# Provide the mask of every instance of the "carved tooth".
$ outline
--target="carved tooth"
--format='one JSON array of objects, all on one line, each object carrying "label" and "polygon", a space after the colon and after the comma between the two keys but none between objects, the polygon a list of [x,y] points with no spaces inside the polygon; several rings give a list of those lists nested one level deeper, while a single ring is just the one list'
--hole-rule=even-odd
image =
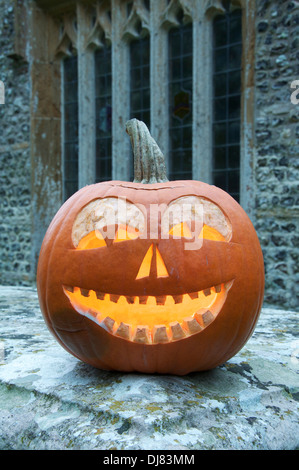
[{"label": "carved tooth", "polygon": [[163,296],[156,296],[156,304],[159,305],[164,305],[166,300],[166,295],[161,295]]},{"label": "carved tooth", "polygon": [[99,291],[96,291],[96,295],[97,299],[102,300],[104,300],[105,295],[106,294]]},{"label": "carved tooth", "polygon": [[89,295],[89,290],[87,289],[80,288],[81,293],[83,296],[88,297]]},{"label": "carved tooth", "polygon": [[112,333],[115,321],[110,317],[108,316],[104,318],[104,319],[100,324],[101,326],[109,332]]},{"label": "carved tooth", "polygon": [[153,328],[153,342],[156,343],[162,343],[169,342],[169,339],[167,333],[166,326],[164,325],[155,325]]},{"label": "carved tooth", "polygon": [[224,284],[224,286],[225,290],[229,290],[232,286],[234,281],[232,280],[227,282]]},{"label": "carved tooth", "polygon": [[118,328],[115,333],[115,335],[119,336],[125,339],[130,339],[130,325],[125,323],[121,322]]},{"label": "carved tooth", "polygon": [[148,296],[147,302],[147,306],[148,305],[156,306],[156,301],[155,296]]},{"label": "carved tooth", "polygon": [[149,328],[148,326],[138,325],[136,328],[136,329],[133,340],[134,342],[143,343],[150,343]]},{"label": "carved tooth", "polygon": [[205,296],[209,296],[211,293],[211,289],[209,288],[205,289],[204,288],[203,292]]},{"label": "carved tooth", "polygon": [[172,340],[177,340],[182,338],[186,336],[186,335],[179,322],[175,321],[170,323],[171,334],[172,336]]},{"label": "carved tooth", "polygon": [[196,319],[203,329],[205,327],[213,321],[214,317],[210,310],[205,311],[207,312],[197,312],[195,315]]},{"label": "carved tooth", "polygon": [[147,302],[148,296],[139,296],[139,304],[146,304]]},{"label": "carved tooth", "polygon": [[98,312],[92,309],[88,309],[88,314],[94,318],[97,318]]},{"label": "carved tooth", "polygon": [[180,303],[182,303],[183,299],[183,295],[173,295],[174,300],[175,304]]},{"label": "carved tooth", "polygon": [[166,296],[165,305],[170,307],[174,305],[175,303],[174,297],[172,295],[168,295]]},{"label": "carved tooth", "polygon": [[216,286],[215,287],[215,291],[216,293],[220,293],[221,291],[221,284],[220,284]]},{"label": "carved tooth", "polygon": [[73,293],[74,292],[74,288],[71,286],[64,286],[65,290],[67,290],[69,292]]},{"label": "carved tooth", "polygon": [[134,296],[125,296],[127,301],[127,303],[132,304],[134,304],[135,298]]},{"label": "carved tooth", "polygon": [[201,325],[197,322],[195,318],[191,317],[186,317],[183,321],[183,327],[191,334],[197,333],[198,332],[202,330],[202,329]]},{"label": "carved tooth", "polygon": [[189,295],[189,296],[192,300],[198,298],[198,292],[194,292],[192,293],[187,294]]},{"label": "carved tooth", "polygon": [[115,303],[117,303],[120,297],[120,295],[114,294],[110,294],[110,300]]}]

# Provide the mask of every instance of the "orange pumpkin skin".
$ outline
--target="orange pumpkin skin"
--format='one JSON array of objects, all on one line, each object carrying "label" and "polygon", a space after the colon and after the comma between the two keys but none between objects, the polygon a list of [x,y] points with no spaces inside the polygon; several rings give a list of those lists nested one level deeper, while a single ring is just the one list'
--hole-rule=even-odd
[{"label": "orange pumpkin skin", "polygon": [[[47,326],[61,345],[77,358],[99,369],[183,375],[196,371],[208,370],[222,364],[236,354],[246,343],[253,331],[261,309],[264,290],[264,269],[262,252],[257,235],[249,218],[237,202],[225,192],[218,188],[198,181],[179,181],[150,184],[111,181],[84,187],[64,203],[49,226],[41,248],[37,274],[37,286],[40,304]],[[200,249],[187,251],[183,247],[182,239],[136,239],[89,250],[76,250],[72,240],[72,229],[77,215],[83,207],[94,200],[109,197],[124,198],[148,211],[152,204],[167,205],[173,200],[188,195],[197,196],[211,201],[219,207],[230,222],[232,229],[231,239],[227,242],[204,240]],[[77,312],[63,290],[63,286],[79,286],[83,289],[98,291],[103,290],[112,294],[161,296],[202,290],[230,280],[234,280],[221,310],[210,324],[197,333],[172,341],[147,344],[131,341],[112,334],[92,319]],[[169,273],[166,279],[136,279],[136,273],[148,248],[153,243],[159,249]]]}]

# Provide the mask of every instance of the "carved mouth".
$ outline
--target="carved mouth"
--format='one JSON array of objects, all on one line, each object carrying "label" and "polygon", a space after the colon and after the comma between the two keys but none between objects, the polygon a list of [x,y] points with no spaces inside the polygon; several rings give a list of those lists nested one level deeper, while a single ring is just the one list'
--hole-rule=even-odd
[{"label": "carved mouth", "polygon": [[230,281],[204,290],[182,295],[148,296],[128,296],[105,293],[76,287],[64,286],[63,288],[73,307],[78,313],[87,317],[92,320],[112,334],[130,341],[142,343],[163,343],[183,339],[201,331],[214,321],[226,300],[227,294],[234,282]]}]

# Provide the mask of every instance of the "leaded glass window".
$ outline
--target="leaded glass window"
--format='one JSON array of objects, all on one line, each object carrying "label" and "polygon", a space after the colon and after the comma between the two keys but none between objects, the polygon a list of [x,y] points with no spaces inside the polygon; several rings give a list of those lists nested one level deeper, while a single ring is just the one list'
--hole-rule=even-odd
[{"label": "leaded glass window", "polygon": [[111,88],[112,84],[111,61],[111,48],[106,45],[101,49],[97,50],[95,53],[95,87],[96,109],[96,182],[111,180],[112,174],[112,95]]},{"label": "leaded glass window", "polygon": [[64,91],[63,95],[64,99],[64,166],[63,170],[64,178],[64,185],[63,189],[64,195],[64,200],[68,199],[72,194],[78,190],[78,81],[77,60],[77,56],[73,56],[64,59],[63,66],[64,84],[63,82]]},{"label": "leaded glass window", "polygon": [[214,97],[213,98],[213,176],[214,184],[220,187],[229,193],[237,200],[239,200],[240,190],[240,126],[241,78],[242,34],[241,10],[236,10],[225,15],[218,16],[214,19],[213,28],[214,37],[213,52],[214,65],[213,82]]},{"label": "leaded glass window", "polygon": [[170,179],[192,179],[192,24],[182,24],[178,28],[170,29],[169,36],[169,104],[170,108],[169,113],[169,134],[170,138],[169,155]]},{"label": "leaded glass window", "polygon": [[148,36],[131,42],[130,47],[130,102],[131,108],[130,110],[131,118],[136,118],[143,121],[148,127],[150,124],[150,41]]},{"label": "leaded glass window", "polygon": [[[150,39],[148,35],[147,37],[146,37],[131,41],[130,46],[130,117],[143,121],[150,129]],[[133,154],[131,154],[130,167],[130,178],[133,179],[134,166],[133,161]]]}]

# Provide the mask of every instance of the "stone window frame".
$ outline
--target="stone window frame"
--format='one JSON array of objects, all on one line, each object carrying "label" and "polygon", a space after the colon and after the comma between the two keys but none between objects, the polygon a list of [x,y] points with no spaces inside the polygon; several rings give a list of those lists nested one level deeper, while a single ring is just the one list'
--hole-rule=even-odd
[{"label": "stone window frame", "polygon": [[[33,61],[31,69],[32,93],[31,126],[32,131],[31,152],[34,165],[32,184],[34,189],[33,234],[38,234],[33,242],[35,254],[39,251],[42,235],[63,200],[62,187],[63,140],[61,106],[61,97],[57,91],[61,86],[62,58],[68,56],[74,48],[78,57],[79,147],[79,188],[95,182],[95,117],[94,50],[100,46],[103,40],[111,42],[112,52],[112,163],[112,180],[130,180],[130,139],[126,138],[125,123],[130,117],[130,67],[129,44],[131,39],[138,38],[145,32],[150,35],[151,132],[166,156],[168,155],[169,138],[168,71],[168,30],[177,25],[176,14],[181,9],[186,20],[193,23],[193,127],[192,157],[193,179],[212,183],[212,42],[212,26],[214,16],[225,12],[222,0],[205,0],[194,2],[190,0],[150,0],[150,11],[146,7],[143,0],[134,0],[128,16],[127,4],[132,0],[87,0],[83,3],[76,0],[35,0],[30,16],[31,20]],[[254,58],[255,30],[255,0],[231,0],[231,8],[242,8],[242,33],[243,37],[241,114],[240,203],[250,216],[254,216]],[[43,153],[45,135],[50,143],[49,148]],[[49,86],[45,91],[44,80]],[[48,203],[46,208],[44,203],[46,196]]]}]

